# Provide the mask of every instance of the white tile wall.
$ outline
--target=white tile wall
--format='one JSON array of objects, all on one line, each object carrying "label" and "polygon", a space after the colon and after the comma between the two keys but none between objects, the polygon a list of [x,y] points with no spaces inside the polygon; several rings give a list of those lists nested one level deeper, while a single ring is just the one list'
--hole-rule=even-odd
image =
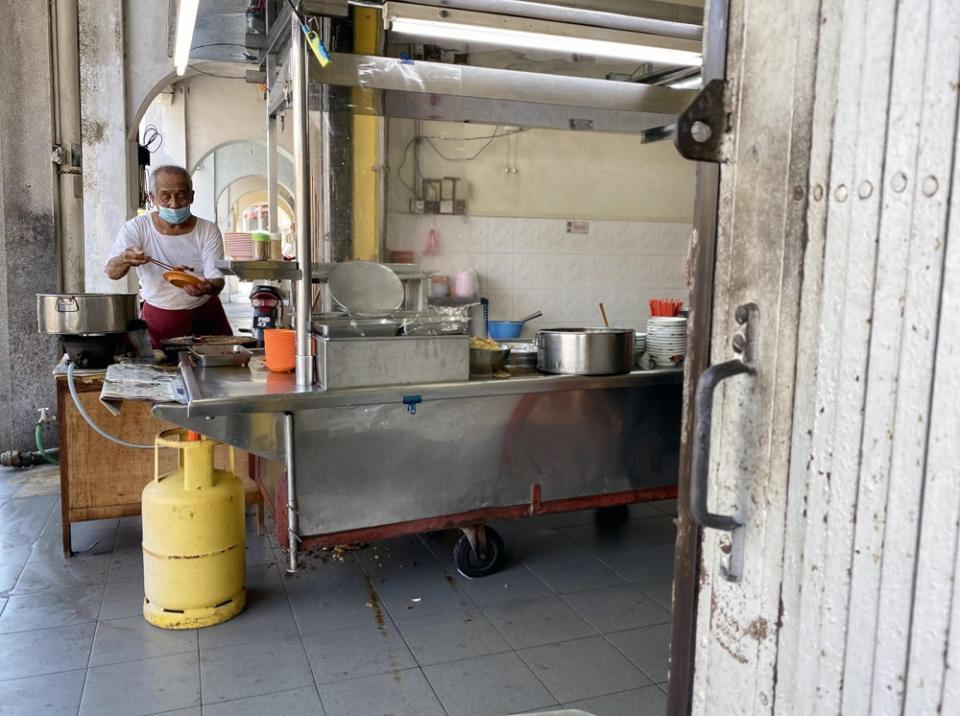
[{"label": "white tile wall", "polygon": [[[684,223],[590,221],[588,235],[567,234],[564,220],[495,217],[425,216],[391,212],[387,224],[387,245],[390,250],[413,250],[424,268],[450,275],[461,269],[476,269],[481,277],[482,292],[490,301],[491,319],[517,319],[538,309],[544,311],[544,317],[528,324],[528,334],[538,328],[562,325],[600,325],[598,302],[604,302],[612,324],[643,330],[648,314],[648,301],[652,298],[678,298],[689,301],[683,269],[692,227]],[[439,250],[435,256],[421,255],[431,228],[439,234]]]}]

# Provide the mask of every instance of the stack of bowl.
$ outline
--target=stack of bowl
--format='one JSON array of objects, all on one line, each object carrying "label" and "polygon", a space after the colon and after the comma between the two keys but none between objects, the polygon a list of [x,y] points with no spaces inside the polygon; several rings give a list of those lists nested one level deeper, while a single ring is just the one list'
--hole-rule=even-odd
[{"label": "stack of bowl", "polygon": [[641,357],[647,348],[647,334],[640,331],[635,331],[635,341],[634,346],[635,360],[635,364],[637,367],[641,367]]},{"label": "stack of bowl", "polygon": [[296,334],[294,330],[284,329],[264,329],[265,364],[268,370],[274,372],[283,373],[295,370],[296,364]]},{"label": "stack of bowl", "polygon": [[650,317],[647,322],[646,346],[654,364],[659,367],[672,367],[680,363],[685,356],[686,342],[687,319],[682,317]]}]

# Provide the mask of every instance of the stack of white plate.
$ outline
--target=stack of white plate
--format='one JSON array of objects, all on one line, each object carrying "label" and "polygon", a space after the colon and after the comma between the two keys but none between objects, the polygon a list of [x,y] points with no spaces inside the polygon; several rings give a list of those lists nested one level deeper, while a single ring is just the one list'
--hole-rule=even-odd
[{"label": "stack of white plate", "polygon": [[684,358],[686,347],[686,341],[687,319],[682,317],[649,317],[647,323],[647,333],[646,344],[647,350],[655,365],[662,367],[677,365]]}]

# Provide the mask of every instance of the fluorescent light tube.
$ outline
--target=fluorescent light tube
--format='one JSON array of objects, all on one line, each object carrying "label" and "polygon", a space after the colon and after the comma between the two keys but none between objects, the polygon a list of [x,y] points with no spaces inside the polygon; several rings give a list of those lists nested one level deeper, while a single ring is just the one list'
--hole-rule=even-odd
[{"label": "fluorescent light tube", "polygon": [[483,13],[443,10],[443,15],[432,8],[392,2],[387,5],[384,17],[390,28],[395,33],[451,40],[628,60],[640,63],[645,62],[686,66],[702,66],[702,60],[698,42],[616,30],[611,30]]},{"label": "fluorescent light tube", "polygon": [[184,75],[188,62],[197,15],[199,0],[179,0],[175,42],[174,61],[177,75]]}]

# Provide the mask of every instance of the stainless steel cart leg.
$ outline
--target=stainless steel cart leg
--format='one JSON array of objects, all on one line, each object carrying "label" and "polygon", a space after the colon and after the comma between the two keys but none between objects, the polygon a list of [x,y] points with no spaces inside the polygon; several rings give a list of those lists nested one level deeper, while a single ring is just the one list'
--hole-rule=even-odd
[{"label": "stainless steel cart leg", "polygon": [[297,502],[296,481],[296,469],[294,443],[294,417],[292,413],[284,413],[284,432],[287,490],[288,551],[288,562],[287,573],[293,573],[297,570],[299,540],[299,518]]}]

